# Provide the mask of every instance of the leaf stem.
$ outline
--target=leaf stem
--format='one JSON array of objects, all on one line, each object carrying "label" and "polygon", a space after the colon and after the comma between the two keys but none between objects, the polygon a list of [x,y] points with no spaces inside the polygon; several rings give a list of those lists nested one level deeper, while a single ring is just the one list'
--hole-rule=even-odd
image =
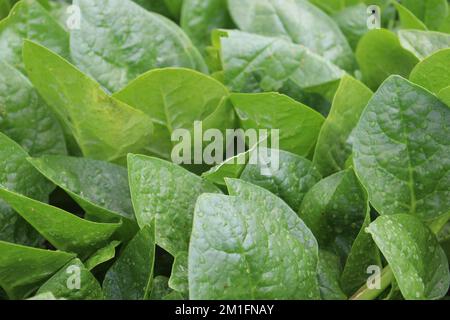
[{"label": "leaf stem", "polygon": [[379,296],[391,283],[394,278],[392,271],[389,265],[383,269],[383,270],[381,274],[380,285],[379,289],[372,289],[367,286],[367,284],[365,285],[354,294],[350,299],[351,300],[373,300]]},{"label": "leaf stem", "polygon": [[[372,300],[378,297],[391,283],[394,278],[392,271],[389,265],[383,269],[381,276],[380,283],[381,281],[380,289],[372,289],[368,288],[367,284],[358,290],[349,300]],[[445,215],[445,216],[430,223],[429,227],[436,236],[443,228],[449,220],[450,214]]]}]

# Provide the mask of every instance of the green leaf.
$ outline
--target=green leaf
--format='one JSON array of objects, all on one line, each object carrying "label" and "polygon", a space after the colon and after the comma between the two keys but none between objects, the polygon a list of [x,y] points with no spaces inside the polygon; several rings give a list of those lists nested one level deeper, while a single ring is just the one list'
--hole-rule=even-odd
[{"label": "green leaf", "polygon": [[73,12],[70,8],[71,4],[71,2],[67,2],[63,0],[64,1],[52,1],[48,4],[48,8],[46,8],[47,10],[50,14],[60,25],[67,32],[69,31],[70,25],[69,21],[72,16]]},{"label": "green leaf", "polygon": [[138,228],[134,216],[129,188],[127,170],[120,166],[101,161],[84,158],[78,158],[59,156],[44,156],[44,157],[33,159],[29,159],[30,163],[46,177],[64,190],[87,212],[86,216],[89,220],[97,222],[117,222],[122,220],[123,224],[119,232],[123,236],[122,240],[129,240],[136,232]]},{"label": "green leaf", "polygon": [[450,12],[448,16],[447,14],[447,18],[446,18],[438,29],[437,31],[449,34],[450,32]]},{"label": "green leaf", "polygon": [[226,185],[224,178],[239,178],[241,175],[250,157],[252,150],[247,151],[239,154],[226,160],[222,163],[215,166],[208,171],[202,174],[202,177],[209,181],[213,183],[222,186]]},{"label": "green leaf", "polygon": [[10,205],[15,210],[47,240],[56,248],[60,250],[77,253],[82,256],[86,256],[105,245],[120,225],[121,224],[101,224],[87,221],[56,207],[51,206],[0,187],[0,197]]},{"label": "green leaf", "polygon": [[69,57],[69,36],[64,30],[36,0],[20,0],[11,11],[9,16],[0,22],[0,60],[4,61],[16,68],[23,69],[22,56],[22,46],[25,39],[31,40],[49,48],[64,57]]},{"label": "green leaf", "polygon": [[187,296],[189,292],[188,273],[188,252],[181,252],[176,256],[174,261],[170,278],[168,284],[170,288],[186,296]]},{"label": "green leaf", "polygon": [[152,221],[151,223],[143,227],[129,243],[123,251],[121,255],[118,259],[108,271],[103,282],[103,287],[105,298],[115,300],[144,300],[148,299],[152,289],[153,272],[155,255],[155,225]]},{"label": "green leaf", "polygon": [[381,271],[382,265],[379,251],[371,236],[365,231],[371,222],[370,212],[370,208],[367,203],[366,217],[363,224],[360,229],[359,233],[355,239],[347,258],[341,275],[340,282],[343,291],[348,295],[354,294],[360,287],[366,283],[369,275],[367,272],[368,268],[372,266],[379,266]]},{"label": "green leaf", "polygon": [[415,83],[420,85],[436,94],[437,94],[443,89],[450,86],[450,48],[438,51],[425,59],[416,66],[411,73],[410,80]]},{"label": "green leaf", "polygon": [[320,297],[317,279],[317,264],[318,250],[316,241],[310,232],[292,210],[278,198],[261,188],[236,180],[227,180],[231,192],[242,196],[235,197],[207,194],[200,196],[196,206],[194,224],[189,253],[189,276],[190,298],[194,300],[201,299],[315,299]]},{"label": "green leaf", "polygon": [[430,230],[419,220],[415,217],[401,214],[401,215],[382,216],[370,225],[367,229],[382,252],[389,264],[393,272],[398,284],[404,298],[409,300],[416,299],[438,299],[443,297],[448,291],[450,279],[447,257]]},{"label": "green leaf", "polygon": [[54,117],[49,108],[38,94],[28,79],[17,70],[4,61],[0,61],[0,130],[21,145],[29,154],[38,156],[44,154],[66,154],[66,147],[62,130],[56,118]]},{"label": "green leaf", "polygon": [[[27,299],[28,300],[46,301],[47,300],[58,300],[52,293],[48,292],[45,293],[36,295],[32,297]],[[60,300],[62,300],[61,298]]]},{"label": "green leaf", "polygon": [[[361,3],[347,7],[335,13],[331,16],[346,37],[352,49],[356,49],[358,43],[361,37],[369,31],[367,25],[367,6]],[[359,1],[355,0],[354,2],[356,3]]]},{"label": "green leaf", "polygon": [[241,123],[241,127],[246,130],[251,129],[270,129],[279,130],[279,148],[304,157],[310,155],[316,144],[320,129],[324,121],[324,117],[312,109],[284,95],[276,93],[263,93],[259,94],[233,94],[229,97],[234,106]]},{"label": "green leaf", "polygon": [[347,297],[340,287],[341,262],[338,256],[328,251],[320,250],[319,252],[318,273],[320,289],[321,296],[323,300],[346,300]]},{"label": "green leaf", "polygon": [[362,1],[358,0],[309,0],[309,2],[310,2],[325,12],[329,14],[331,14],[342,10],[350,6],[352,6],[356,5]]},{"label": "green leaf", "polygon": [[74,258],[73,254],[57,251],[52,251],[22,246],[0,241],[0,285],[5,291],[10,299],[20,299],[25,298],[30,295],[44,282],[68,262]]},{"label": "green leaf", "polygon": [[450,86],[441,90],[438,95],[439,98],[450,107]]},{"label": "green leaf", "polygon": [[11,5],[9,0],[0,0],[0,20],[4,18],[8,15],[11,8]]},{"label": "green leaf", "polygon": [[181,14],[182,7],[184,3],[185,0],[163,0],[165,4],[168,8],[169,10],[176,19],[180,19],[179,18]]},{"label": "green leaf", "polygon": [[184,0],[183,5],[180,24],[183,29],[197,47],[203,52],[205,52],[206,47],[210,45],[211,31],[215,29],[232,27],[233,25],[227,9],[227,0]]},{"label": "green leaf", "polygon": [[402,0],[402,4],[407,8],[415,15],[425,23],[431,29],[436,30],[443,23],[449,12],[447,0],[425,0],[427,1],[419,0]]},{"label": "green leaf", "polygon": [[186,299],[183,295],[178,292],[174,291],[171,292],[162,298],[162,300],[172,300],[179,301],[186,300]]},{"label": "green leaf", "polygon": [[164,297],[174,291],[169,288],[168,283],[169,279],[167,277],[163,276],[158,276],[153,279],[153,284],[151,293],[149,297],[149,300],[164,300]]},{"label": "green leaf", "polygon": [[74,259],[67,264],[39,288],[37,295],[51,292],[55,298],[61,298],[71,300],[98,300],[103,299],[103,295],[101,287],[97,280],[83,264],[79,259]]},{"label": "green leaf", "polygon": [[311,187],[321,180],[322,177],[320,173],[308,159],[295,155],[291,153],[279,150],[275,151],[274,150],[260,149],[259,152],[270,158],[274,156],[278,157],[279,167],[275,168],[268,164],[264,164],[260,161],[248,163],[240,178],[243,180],[267,189],[282,199],[295,211],[299,209],[304,197]]},{"label": "green leaf", "polygon": [[393,3],[395,7],[398,12],[402,30],[403,29],[410,29],[423,30],[427,30],[427,28],[423,22],[418,18],[407,8],[396,2],[393,2]]},{"label": "green leaf", "polygon": [[425,220],[433,220],[450,211],[450,157],[450,133],[448,125],[450,121],[450,109],[428,91],[398,76],[391,76],[377,91],[365,110],[354,135],[354,157],[355,170],[361,182],[368,191],[371,204],[380,214],[385,215],[404,213],[415,215]]},{"label": "green leaf", "polygon": [[65,126],[72,133],[86,157],[109,161],[123,161],[127,153],[140,151],[147,145],[153,129],[151,119],[141,112],[107,95],[97,83],[82,73],[69,63],[54,53],[43,47],[27,40],[24,45],[24,60],[28,74],[33,84]]},{"label": "green leaf", "polygon": [[367,197],[364,191],[360,185],[352,169],[348,169],[324,179],[314,186],[306,195],[299,211],[299,215],[304,221],[307,226],[311,229],[317,240],[321,249],[326,249],[336,253],[345,261],[358,234],[363,224],[366,217],[367,207]]},{"label": "green leaf", "polygon": [[114,97],[147,114],[152,120],[154,124],[154,138],[147,148],[150,153],[169,160],[175,143],[172,139],[172,135],[176,129],[185,129],[193,131],[195,121],[203,121],[203,131],[209,130],[208,124],[212,121],[211,125],[216,124],[214,119],[219,118],[221,123],[219,128],[228,129],[234,128],[234,114],[232,108],[223,104],[223,99],[229,94],[227,88],[215,79],[193,70],[177,68],[165,68],[151,71],[141,76],[114,95]]},{"label": "green leaf", "polygon": [[154,220],[156,224],[156,243],[161,247],[174,256],[181,252],[187,251],[189,242],[195,203],[197,199],[202,193],[211,192],[220,193],[220,190],[208,182],[184,169],[176,165],[159,159],[136,155],[128,155],[128,166],[131,194],[137,221],[141,228]]},{"label": "green leaf", "polygon": [[[150,69],[165,67],[176,66],[196,69],[203,72],[207,72],[207,68],[200,54],[185,34],[176,24],[162,16],[145,10],[129,0],[100,0],[96,1],[84,0],[75,0],[73,5],[79,5],[81,12],[80,30],[71,30],[71,55],[76,65],[99,81],[104,87],[113,92],[122,88],[129,82]],[[128,38],[127,34],[134,34]]]},{"label": "green leaf", "polygon": [[443,228],[437,235],[438,240],[440,245],[446,254],[448,260],[449,258],[450,260],[450,222],[447,222],[447,223]]},{"label": "green leaf", "polygon": [[174,20],[178,20],[180,18],[181,10],[182,5],[185,0],[132,0],[137,3],[146,9],[160,14],[170,18]]},{"label": "green leaf", "polygon": [[403,47],[411,52],[418,58],[421,60],[441,49],[450,48],[450,34],[443,33],[437,32],[426,31],[412,30],[401,30],[398,34],[402,47]]},{"label": "green leaf", "polygon": [[410,52],[402,47],[399,40],[395,34],[390,31],[382,29],[372,30],[363,37],[359,43],[356,52],[356,57],[362,72],[364,82],[373,90],[376,90],[381,83],[388,77],[393,74],[397,74],[404,77],[408,77],[414,66],[418,63],[418,59]]},{"label": "green leaf", "polygon": [[319,55],[332,62],[341,68],[348,71],[352,71],[355,67],[353,53],[346,39],[338,27],[333,20],[320,10],[306,1],[300,0],[289,0],[285,1],[269,0],[261,0],[257,1],[249,0],[228,0],[230,12],[233,19],[240,29],[244,31],[274,37],[282,37],[288,39],[294,43],[302,45]]},{"label": "green leaf", "polygon": [[344,72],[329,61],[313,53],[305,47],[301,45],[294,44],[284,38],[267,37],[238,31],[222,31],[215,35],[215,45],[220,52],[221,61],[224,72],[224,81],[234,92],[246,92],[277,91],[289,82],[301,89],[313,88],[336,81],[342,77]]},{"label": "green leaf", "polygon": [[[55,187],[48,181],[36,170],[27,161],[28,154],[16,143],[0,132],[0,185],[9,189],[40,201],[47,202],[48,196]],[[42,243],[42,239],[37,232],[10,207],[7,203],[0,199],[0,240],[26,245],[37,246]]]},{"label": "green leaf", "polygon": [[325,176],[338,172],[346,168],[345,163],[352,153],[353,143],[353,133],[362,113],[373,94],[366,86],[359,81],[349,76],[344,76],[340,84],[333,101],[331,110],[322,127],[319,136],[314,156],[314,164],[320,171]]},{"label": "green leaf", "polygon": [[102,248],[98,250],[87,259],[85,263],[86,268],[90,271],[97,267],[98,266],[114,258],[115,256],[116,251],[116,247],[120,245],[122,243],[119,241],[113,241],[109,243],[109,244]]},{"label": "green leaf", "polygon": [[174,18],[168,7],[166,5],[164,0],[132,0],[147,10],[163,15],[167,17]]},{"label": "green leaf", "polygon": [[260,140],[255,144],[249,147],[247,151],[238,154],[225,160],[225,161],[215,166],[208,171],[203,173],[202,177],[211,182],[216,184],[220,186],[226,186],[225,178],[239,178],[251,158],[257,156],[258,148],[264,144],[268,144],[266,141],[268,137],[260,137]]}]

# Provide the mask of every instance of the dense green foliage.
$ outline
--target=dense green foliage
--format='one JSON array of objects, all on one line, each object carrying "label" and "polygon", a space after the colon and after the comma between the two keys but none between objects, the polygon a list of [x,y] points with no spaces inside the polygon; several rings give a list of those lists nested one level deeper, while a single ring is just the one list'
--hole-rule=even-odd
[{"label": "dense green foliage", "polygon": [[[450,243],[450,7],[449,0],[363,1],[359,0],[76,0],[0,0],[0,299],[300,299],[448,299]],[[179,141],[172,137],[180,128],[194,140],[199,120],[204,129],[223,135],[228,130],[279,130],[279,146],[274,145],[270,135],[233,151],[216,163],[175,164],[172,153]],[[380,7],[381,28],[369,30],[367,9],[375,1]],[[267,162],[252,162],[257,150],[269,156],[278,155],[279,166],[267,168]],[[379,287],[369,286],[375,270],[379,270]],[[199,156],[195,146],[189,158]]]}]

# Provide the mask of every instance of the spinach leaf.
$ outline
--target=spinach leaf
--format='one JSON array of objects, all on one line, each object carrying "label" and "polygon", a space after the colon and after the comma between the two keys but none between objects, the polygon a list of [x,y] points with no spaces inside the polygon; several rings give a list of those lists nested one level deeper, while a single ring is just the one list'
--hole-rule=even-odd
[{"label": "spinach leaf", "polygon": [[280,148],[298,155],[306,157],[311,154],[315,146],[324,119],[322,115],[310,108],[292,99],[287,96],[276,93],[244,94],[233,93],[229,98],[234,106],[239,119],[241,127],[246,130],[249,129],[274,129],[279,130],[279,142]]},{"label": "spinach leaf", "polygon": [[28,300],[46,301],[47,300],[57,300],[57,299],[52,293],[48,292],[40,294],[39,294],[27,299]]},{"label": "spinach leaf", "polygon": [[168,283],[169,279],[167,277],[163,276],[158,276],[153,279],[153,285],[151,293],[149,299],[152,300],[163,300],[165,296],[166,296],[172,292],[173,291],[169,288]]},{"label": "spinach leaf", "polygon": [[354,59],[352,51],[346,39],[334,21],[323,12],[307,1],[301,0],[287,0],[283,1],[273,0],[261,0],[257,1],[249,0],[228,0],[230,12],[234,20],[240,29],[247,32],[259,34],[272,37],[283,37],[288,39],[294,43],[302,45],[319,55],[332,62],[344,70],[351,71],[354,69]]},{"label": "spinach leaf", "polygon": [[45,156],[40,158],[29,159],[30,163],[46,177],[64,190],[87,212],[86,216],[89,220],[97,222],[115,222],[122,221],[123,224],[119,232],[123,236],[122,240],[128,240],[134,235],[138,228],[134,216],[129,188],[127,170],[122,167],[102,161],[88,159],[59,156]]},{"label": "spinach leaf", "polygon": [[365,35],[359,42],[356,52],[356,58],[360,66],[364,81],[367,86],[375,91],[381,83],[392,74],[396,74],[404,77],[408,77],[412,69],[419,61],[412,53],[407,50],[402,48],[398,37],[391,31],[383,29],[372,30]]},{"label": "spinach leaf", "polygon": [[[250,185],[246,187],[242,181],[230,181],[229,185],[233,190],[240,185],[247,190],[245,198],[208,194],[201,195],[196,206],[194,224],[189,253],[189,283],[191,299],[239,299],[243,298],[260,299],[280,298],[295,299],[316,299],[320,297],[316,275],[317,261],[317,245],[313,236],[288,206],[267,191]],[[285,264],[287,268],[274,268],[274,264]],[[250,200],[246,197],[257,197],[259,201]],[[265,198],[270,208],[263,206]],[[274,246],[266,246],[267,240]]]},{"label": "spinach leaf", "polygon": [[450,86],[448,86],[440,91],[438,95],[440,99],[450,107]]},{"label": "spinach leaf", "polygon": [[401,30],[398,34],[400,42],[403,47],[411,52],[418,58],[422,60],[439,50],[444,49],[450,47],[450,35],[445,33],[427,31],[413,30]]},{"label": "spinach leaf", "polygon": [[247,163],[251,156],[252,152],[255,152],[254,148],[247,151],[239,154],[226,160],[222,163],[215,166],[208,171],[203,173],[202,177],[211,182],[220,186],[226,186],[225,178],[239,178],[245,168]]},{"label": "spinach leaf", "polygon": [[22,56],[22,47],[24,39],[28,39],[41,44],[47,47],[63,57],[69,57],[69,36],[64,30],[36,0],[21,0],[13,8],[9,16],[0,22],[0,60],[8,63],[15,68],[23,69]]},{"label": "spinach leaf", "polygon": [[314,155],[314,164],[322,173],[325,176],[338,172],[345,169],[345,163],[352,153],[353,143],[353,133],[362,113],[373,94],[363,83],[349,76],[344,76],[340,84],[333,101],[331,110],[322,127],[319,136]]},{"label": "spinach leaf", "polygon": [[131,194],[137,221],[141,228],[154,220],[156,224],[156,243],[161,247],[174,256],[181,252],[185,252],[188,248],[195,203],[198,197],[203,193],[220,193],[220,190],[213,185],[199,177],[176,165],[159,159],[136,155],[128,155],[128,168]]},{"label": "spinach leaf", "polygon": [[235,156],[231,157],[227,159],[223,162],[213,167],[208,171],[203,173],[202,176],[207,180],[217,185],[222,186],[226,186],[225,178],[239,178],[252,157],[258,156],[258,148],[263,148],[263,144],[267,145],[267,141],[268,137],[260,137],[260,139],[255,145],[250,145],[247,151],[239,153]]},{"label": "spinach leaf", "polygon": [[11,8],[11,5],[9,0],[0,0],[0,20],[7,16],[8,15]]},{"label": "spinach leaf", "polygon": [[115,256],[116,251],[116,247],[120,245],[122,243],[119,241],[113,241],[109,243],[109,244],[102,248],[98,250],[88,258],[85,262],[86,269],[90,271],[97,267],[98,266],[114,258]]},{"label": "spinach leaf", "polygon": [[415,83],[420,85],[436,94],[437,94],[443,89],[450,86],[450,48],[438,51],[425,59],[418,64],[412,71],[410,76],[410,80]]},{"label": "spinach leaf", "polygon": [[180,252],[175,258],[170,278],[168,282],[168,286],[172,289],[181,294],[187,296],[189,292],[188,273],[188,252]]},{"label": "spinach leaf", "polygon": [[57,120],[53,115],[48,107],[33,87],[29,80],[17,70],[4,61],[0,61],[0,130],[21,145],[29,154],[38,156],[42,154],[66,154],[66,147],[61,128]]},{"label": "spinach leaf", "polygon": [[[122,88],[129,82],[150,69],[175,66],[191,68],[207,72],[207,68],[200,54],[182,30],[174,23],[162,16],[145,10],[129,0],[100,0],[96,1],[84,0],[74,0],[74,5],[80,6],[81,16],[80,30],[71,30],[71,57],[79,68],[92,76],[108,89],[113,92]],[[129,38],[127,34],[134,34]]]},{"label": "spinach leaf", "polygon": [[50,293],[56,298],[74,300],[98,300],[103,299],[103,294],[100,285],[96,279],[83,264],[79,259],[74,259],[67,264],[42,285],[37,292],[37,295],[41,294]]},{"label": "spinach leaf", "polygon": [[0,300],[15,299],[48,300],[99,300],[298,299],[351,300],[448,299],[450,242],[450,17],[448,0],[73,0],[0,0]]},{"label": "spinach leaf", "polygon": [[321,180],[321,174],[308,159],[283,151],[265,150],[260,148],[259,152],[269,157],[274,156],[275,151],[278,158],[279,168],[275,168],[268,164],[258,161],[258,163],[249,163],[243,171],[240,177],[243,180],[267,189],[285,201],[295,211],[299,209],[304,197],[311,187]]},{"label": "spinach leaf", "polygon": [[410,215],[401,214],[380,217],[367,228],[391,267],[403,296],[407,299],[438,299],[442,297],[447,293],[450,281],[449,269],[447,258],[432,232],[418,219]]},{"label": "spinach leaf", "polygon": [[447,17],[440,26],[437,31],[445,33],[450,33],[450,11],[448,15],[447,16]]},{"label": "spinach leaf", "polygon": [[85,257],[97,249],[105,245],[120,225],[121,224],[103,224],[91,222],[82,219],[61,209],[40,202],[0,187],[0,197],[6,202],[41,234],[47,240],[56,248],[64,251],[73,252]]},{"label": "spinach leaf", "polygon": [[430,29],[437,30],[444,21],[447,16],[449,12],[448,8],[448,4],[446,0],[429,0],[425,1],[419,0],[402,0],[402,4],[412,12],[416,16],[420,18]]},{"label": "spinach leaf", "polygon": [[103,282],[103,288],[106,299],[139,300],[144,300],[148,299],[152,289],[153,273],[155,254],[155,224],[152,222],[143,227],[129,243],[124,250],[118,259],[108,271]]},{"label": "spinach leaf", "polygon": [[320,288],[321,296],[323,300],[346,300],[347,298],[345,294],[342,290],[340,284],[341,265],[340,258],[336,255],[328,251],[320,250],[319,252],[318,273]]},{"label": "spinach leaf", "polygon": [[21,299],[29,296],[44,282],[68,262],[74,258],[74,254],[58,251],[52,251],[28,247],[23,246],[0,241],[0,285],[11,299]]},{"label": "spinach leaf", "polygon": [[[132,0],[137,3],[146,9],[160,14],[175,20],[179,18],[181,7],[181,2],[184,0]],[[176,6],[176,2],[178,5]]]},{"label": "spinach leaf", "polygon": [[450,211],[450,181],[449,176],[450,134],[448,126],[450,119],[450,109],[426,90],[398,76],[391,76],[377,91],[365,110],[355,132],[354,153],[353,158],[356,172],[361,182],[368,191],[370,202],[380,214],[385,215],[402,213],[415,215],[425,220],[434,220]]},{"label": "spinach leaf", "polygon": [[154,124],[154,139],[147,147],[148,152],[162,158],[170,159],[174,144],[172,135],[176,129],[186,129],[193,133],[194,121],[202,121],[203,131],[214,128],[230,129],[234,128],[234,114],[233,109],[223,101],[229,93],[226,87],[215,79],[192,70],[177,68],[165,68],[151,71],[143,75],[128,85],[122,90],[114,95],[115,98],[147,114],[152,120]]},{"label": "spinach leaf", "polygon": [[409,29],[424,30],[428,30],[424,23],[419,19],[407,8],[396,2],[393,2],[393,3],[395,7],[398,12],[402,29]]},{"label": "spinach leaf", "polygon": [[358,234],[355,239],[350,250],[346,260],[344,266],[340,279],[340,283],[343,291],[348,295],[355,293],[362,285],[366,283],[369,275],[367,272],[369,267],[377,266],[382,268],[382,264],[379,250],[369,234],[367,233],[366,228],[371,224],[370,208],[367,203],[366,216]]},{"label": "spinach leaf", "polygon": [[[55,187],[43,177],[26,160],[28,155],[19,145],[0,132],[0,186],[43,202],[48,202],[48,196]],[[26,245],[35,246],[42,244],[42,239],[30,225],[15,212],[13,208],[4,201],[0,199],[0,240]]]},{"label": "spinach leaf", "polygon": [[158,276],[153,279],[153,286],[152,291],[150,296],[150,300],[179,300],[177,301],[185,300],[185,297],[180,293],[176,291],[171,289],[168,284],[169,283],[169,279],[167,277],[163,276]]},{"label": "spinach leaf", "polygon": [[[71,6],[71,1],[59,0],[61,1],[51,1],[49,2],[47,1],[45,8],[55,20],[59,23],[62,28],[68,32],[71,27],[71,16],[73,13],[73,9],[69,6]],[[42,1],[40,1],[40,2],[42,6]],[[70,47],[68,50],[70,51]]]},{"label": "spinach leaf", "polygon": [[127,153],[140,151],[147,145],[153,130],[151,119],[141,112],[107,95],[96,82],[82,73],[67,61],[51,51],[33,42],[25,41],[24,48],[24,60],[28,74],[33,84],[52,109],[64,126],[72,133],[86,157],[102,160],[122,162]]},{"label": "spinach leaf", "polygon": [[196,46],[204,53],[206,52],[206,48],[210,43],[211,33],[214,29],[234,27],[227,9],[227,0],[184,0],[182,10],[180,25]]},{"label": "spinach leaf", "polygon": [[214,44],[219,53],[224,75],[224,81],[234,92],[246,92],[277,91],[290,81],[298,89],[310,89],[334,82],[343,76],[344,72],[336,66],[322,57],[315,54],[302,45],[294,44],[284,38],[270,37],[252,34],[239,31],[222,31],[214,33]]},{"label": "spinach leaf", "polygon": [[[331,278],[339,283],[340,292],[335,289],[330,291],[338,295],[342,290],[347,296],[353,293],[367,281],[367,267],[374,265],[381,265],[377,248],[365,229],[370,223],[370,209],[368,204],[367,195],[359,183],[352,169],[347,170],[337,173],[321,181],[312,188],[305,197],[299,212],[300,216],[311,229],[316,237],[321,248],[336,255],[339,259],[341,272]],[[337,287],[330,282],[330,289]],[[328,272],[337,273],[336,269]]]},{"label": "spinach leaf", "polygon": [[[352,49],[355,50],[359,41],[363,35],[369,31],[367,25],[367,6],[361,3],[349,6],[335,13],[331,16],[336,23],[342,31],[349,43]],[[352,1],[356,3],[359,1]]]},{"label": "spinach leaf", "polygon": [[327,249],[338,254],[344,262],[350,251],[351,247],[361,228],[365,219],[367,210],[367,198],[364,191],[361,187],[352,169],[348,169],[326,178],[311,188],[311,189],[306,195],[299,211],[299,216],[304,220],[306,224],[312,231],[317,239],[319,244],[322,249]]},{"label": "spinach leaf", "polygon": [[329,14],[335,13],[345,9],[345,8],[356,5],[362,1],[359,0],[312,0],[308,1],[310,2],[325,12]]}]

